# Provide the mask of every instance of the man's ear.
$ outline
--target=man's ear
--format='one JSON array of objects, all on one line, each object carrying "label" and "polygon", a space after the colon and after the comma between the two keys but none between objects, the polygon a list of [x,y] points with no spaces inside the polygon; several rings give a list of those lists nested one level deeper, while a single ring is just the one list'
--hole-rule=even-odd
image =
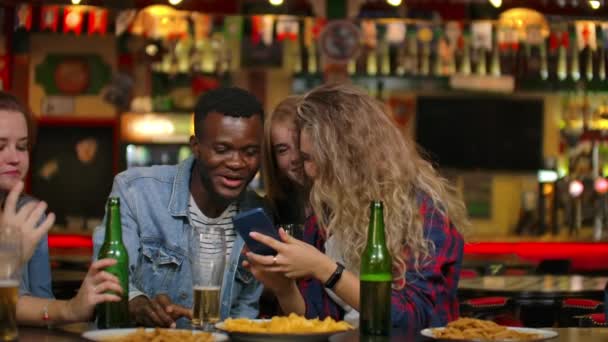
[{"label": "man's ear", "polygon": [[200,144],[198,138],[194,135],[192,135],[189,140],[189,144],[193,155],[198,156],[199,154],[200,148]]}]

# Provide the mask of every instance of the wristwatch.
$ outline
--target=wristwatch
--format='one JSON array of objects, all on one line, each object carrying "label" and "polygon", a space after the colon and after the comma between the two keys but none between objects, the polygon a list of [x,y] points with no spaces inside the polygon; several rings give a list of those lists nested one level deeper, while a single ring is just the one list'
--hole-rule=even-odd
[{"label": "wristwatch", "polygon": [[329,289],[333,289],[337,283],[340,279],[344,270],[344,265],[343,265],[339,262],[337,262],[337,267],[336,269],[325,283],[324,286]]}]

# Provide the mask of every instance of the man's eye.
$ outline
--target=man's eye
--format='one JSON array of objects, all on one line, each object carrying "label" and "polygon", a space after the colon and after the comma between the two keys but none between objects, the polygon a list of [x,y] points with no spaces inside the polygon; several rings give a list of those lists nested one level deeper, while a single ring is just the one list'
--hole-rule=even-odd
[{"label": "man's eye", "polygon": [[245,153],[249,156],[254,156],[258,154],[259,152],[259,148],[255,147],[251,147],[253,148],[247,148],[245,151]]}]

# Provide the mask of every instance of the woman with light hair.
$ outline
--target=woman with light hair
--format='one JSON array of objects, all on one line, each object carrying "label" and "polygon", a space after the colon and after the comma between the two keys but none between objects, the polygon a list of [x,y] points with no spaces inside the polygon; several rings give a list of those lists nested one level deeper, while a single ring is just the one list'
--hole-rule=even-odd
[{"label": "woman with light hair", "polygon": [[[452,187],[421,157],[413,140],[402,135],[381,104],[359,89],[345,85],[324,85],[312,90],[297,105],[297,119],[300,132],[300,147],[305,173],[311,180],[310,202],[315,214],[305,223],[304,242],[292,238],[280,230],[282,242],[260,234],[252,233],[253,238],[275,249],[279,253],[274,257],[248,253],[248,260],[245,264],[264,285],[274,291],[284,312],[302,314],[310,318],[331,316],[336,319],[344,319],[347,314],[356,322],[360,291],[358,275],[362,253],[367,241],[370,201],[377,200],[384,202],[386,243],[393,261],[392,325],[402,329],[413,330],[444,325],[458,316],[457,286],[463,253],[463,239],[458,230],[468,226],[464,205]],[[331,290],[323,286],[338,268],[338,262],[346,268]]]},{"label": "woman with light hair", "polygon": [[305,180],[302,162],[299,149],[299,132],[296,125],[297,103],[301,97],[295,96],[289,96],[280,102],[272,112],[265,117],[264,132],[264,141],[262,151],[262,171],[266,198],[271,205],[275,216],[275,224],[301,224],[309,212],[307,203]]}]

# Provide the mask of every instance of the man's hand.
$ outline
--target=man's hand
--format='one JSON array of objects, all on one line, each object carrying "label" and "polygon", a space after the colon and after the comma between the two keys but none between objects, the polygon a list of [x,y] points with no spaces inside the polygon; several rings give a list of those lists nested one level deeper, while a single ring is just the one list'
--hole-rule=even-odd
[{"label": "man's hand", "polygon": [[129,303],[129,310],[131,317],[135,320],[136,324],[151,327],[164,327],[175,328],[176,326],[175,320],[184,317],[191,318],[192,315],[190,310],[179,305],[172,303],[168,296],[164,294],[161,294],[152,299],[149,299],[145,296],[139,296],[132,299]]},{"label": "man's hand", "polygon": [[167,295],[161,294],[156,297],[157,302],[163,307],[166,313],[170,315],[173,320],[177,320],[180,318],[185,317],[192,320],[192,310],[184,307],[180,305],[172,303],[170,299]]}]

